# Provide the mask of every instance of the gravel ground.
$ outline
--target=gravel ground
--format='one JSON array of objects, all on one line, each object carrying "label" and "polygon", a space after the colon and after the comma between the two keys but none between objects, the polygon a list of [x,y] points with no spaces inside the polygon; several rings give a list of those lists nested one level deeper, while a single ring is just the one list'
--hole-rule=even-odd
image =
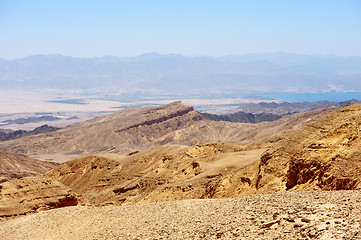
[{"label": "gravel ground", "polygon": [[122,206],[86,207],[79,206],[62,208],[43,212],[6,221],[0,223],[0,236],[1,240],[14,239],[152,239],[290,239],[361,239],[361,191],[342,191],[328,192],[318,191],[316,192],[301,192],[255,195],[249,197],[226,199],[188,200],[158,203]]}]

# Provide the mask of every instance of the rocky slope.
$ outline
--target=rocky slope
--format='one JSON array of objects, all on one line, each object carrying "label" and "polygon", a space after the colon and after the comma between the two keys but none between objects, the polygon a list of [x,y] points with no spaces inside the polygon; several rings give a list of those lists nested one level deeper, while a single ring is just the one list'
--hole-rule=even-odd
[{"label": "rocky slope", "polygon": [[37,160],[20,154],[13,154],[6,152],[0,151],[0,183],[7,181],[14,178],[18,178],[41,175],[46,173],[58,165],[58,163],[49,162]]},{"label": "rocky slope", "polygon": [[188,200],[160,203],[125,206],[83,207],[69,207],[47,211],[3,222],[0,222],[0,236],[4,240],[26,239],[30,240],[47,239],[51,240],[66,239],[325,239],[361,239],[361,195],[360,191],[316,191],[314,192],[301,192],[255,195],[241,198],[223,199],[208,199]]},{"label": "rocky slope", "polygon": [[[115,158],[116,155],[110,155],[113,159],[95,156],[83,157],[66,162],[47,174],[47,177],[61,182],[82,195],[88,200],[88,204],[95,205],[113,204],[117,205],[144,202],[153,202],[197,198],[225,197],[250,194],[250,192],[240,192],[242,188],[249,187],[251,177],[257,172],[259,159],[264,149],[258,149],[246,151],[238,144],[217,144],[199,145],[191,147],[181,146],[163,146],[154,149],[132,154],[126,157]],[[216,188],[226,176],[232,175],[236,172],[244,173],[236,184],[239,191],[230,188],[219,193]],[[246,174],[247,170],[251,173]]]},{"label": "rocky slope", "polygon": [[39,177],[35,178],[28,178],[16,179],[0,184],[0,220],[15,216],[24,215],[50,209],[68,206],[73,206],[78,204],[79,200],[74,192],[64,185],[56,181]]},{"label": "rocky slope", "polygon": [[[242,145],[230,143],[220,143],[189,146],[167,145],[139,152],[133,152],[125,156],[107,152],[101,152],[96,155],[78,158],[62,164],[47,174],[46,179],[36,178],[28,178],[23,181],[40,181],[39,188],[35,182],[25,187],[14,180],[0,185],[5,204],[13,207],[5,207],[6,216],[28,213],[15,203],[24,202],[47,198],[47,185],[66,184],[65,196],[74,196],[69,203],[89,206],[120,205],[190,199],[224,198],[245,196],[262,193],[289,192],[301,190],[361,190],[360,176],[361,170],[361,105],[356,104],[337,109],[326,109],[294,115],[278,120],[285,125],[273,122],[265,124],[249,132],[259,134],[248,139],[268,139],[266,143]],[[269,210],[266,206],[252,221],[255,226],[254,234],[261,233],[271,237],[287,233],[292,237],[315,238],[347,237],[358,236],[358,231],[352,233],[345,230],[349,225],[356,229],[359,225],[359,219],[346,217],[355,213],[352,206],[359,205],[360,191],[344,192],[334,192],[329,195],[317,192],[291,195],[271,195],[272,200],[268,200],[266,195],[259,197],[265,199],[262,204],[269,207],[277,196],[296,196],[275,201],[278,211],[271,207],[272,217],[268,214]],[[142,125],[124,127],[124,133],[133,128],[154,127],[155,122],[141,120]],[[308,208],[308,204],[321,198],[326,210],[312,205]],[[51,203],[31,208],[33,212],[48,208],[55,205]],[[296,204],[301,210],[293,210],[291,205],[308,198],[305,205]],[[188,235],[173,235],[169,232],[171,238],[189,237],[196,233],[192,230]],[[225,227],[221,237],[228,238],[233,237]],[[294,130],[273,135],[276,129],[288,129]],[[30,194],[22,192],[33,187],[43,189],[37,192],[33,188]],[[262,221],[253,221],[262,215],[267,217]],[[116,236],[127,237],[120,229]],[[226,214],[221,210],[216,208],[215,213]],[[242,234],[247,234],[251,230],[241,230]],[[303,120],[298,124],[291,124],[299,119]],[[328,215],[323,213],[330,210],[335,211]],[[338,194],[339,198],[333,201],[332,197]],[[263,127],[271,132],[261,132]],[[324,235],[325,230],[330,230],[329,235]],[[21,212],[10,213],[18,208]],[[341,217],[329,218],[334,214]],[[55,197],[55,202],[63,202]],[[89,208],[92,213],[97,210]],[[291,219],[287,217],[295,213]],[[351,198],[353,203],[347,203]],[[222,200],[220,204],[227,202]],[[257,209],[256,203],[253,208]]]},{"label": "rocky slope", "polygon": [[361,140],[360,136],[361,130],[361,103],[347,106],[328,114],[317,120],[309,123],[304,127],[296,131],[289,133],[286,137],[275,144],[266,152],[262,155],[259,170],[259,174],[256,184],[258,190],[265,189],[265,192],[270,192],[289,189],[293,190],[314,189],[334,190],[345,189],[361,189]]},{"label": "rocky slope", "polygon": [[316,120],[308,122],[305,126],[272,139],[268,149],[262,148],[262,144],[241,145],[221,143],[217,144],[198,145],[190,147],[182,146],[165,146],[146,151],[133,153],[129,156],[110,159],[105,157],[88,157],[76,159],[63,164],[46,175],[63,183],[86,197],[89,204],[113,204],[118,205],[126,203],[153,202],[195,198],[213,198],[236,197],[260,193],[268,193],[301,190],[325,190],[360,189],[361,158],[359,132],[361,128],[361,105],[351,105],[330,113]]},{"label": "rocky slope", "polygon": [[0,148],[13,153],[20,153],[42,159],[51,158],[59,162],[68,160],[70,155],[84,155],[102,152],[123,153],[127,154],[137,150],[141,150],[168,144],[192,145],[219,142],[232,142],[240,144],[244,144],[256,141],[264,141],[284,131],[292,130],[301,126],[306,122],[334,110],[334,108],[320,109],[310,112],[285,117],[276,121],[256,124],[223,122],[217,122],[206,119],[195,111],[192,107],[183,105],[180,101],[157,107],[147,107],[136,109],[125,109],[103,117],[99,117],[61,129],[55,132],[22,138],[0,143]]}]

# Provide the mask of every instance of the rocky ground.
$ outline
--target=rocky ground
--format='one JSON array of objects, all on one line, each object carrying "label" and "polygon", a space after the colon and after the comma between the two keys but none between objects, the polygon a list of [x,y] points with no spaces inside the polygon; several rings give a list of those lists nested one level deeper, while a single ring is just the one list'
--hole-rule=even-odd
[{"label": "rocky ground", "polygon": [[131,239],[270,239],[361,239],[361,191],[309,191],[307,192],[299,192],[256,195],[241,198],[196,200],[187,200],[124,206],[82,207],[67,207],[38,213],[6,221],[0,223],[0,235],[3,240],[12,239]]},{"label": "rocky ground", "polygon": [[68,206],[75,206],[80,202],[78,196],[69,188],[57,181],[40,177],[28,177],[30,178],[14,179],[0,184],[0,221],[5,219],[46,210],[56,208]]}]

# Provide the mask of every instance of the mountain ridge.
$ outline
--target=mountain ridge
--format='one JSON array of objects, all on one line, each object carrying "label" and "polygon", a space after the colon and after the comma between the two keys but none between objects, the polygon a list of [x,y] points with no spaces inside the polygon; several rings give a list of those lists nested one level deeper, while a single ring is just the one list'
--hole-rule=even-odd
[{"label": "mountain ridge", "polygon": [[247,103],[240,106],[232,112],[237,113],[238,111],[242,111],[246,113],[257,114],[264,114],[269,113],[267,114],[284,115],[288,115],[301,112],[309,111],[321,108],[333,106],[337,106],[342,107],[347,105],[361,103],[361,101],[356,99],[351,99],[351,100],[339,102],[333,101],[326,101],[306,102],[308,101],[300,102],[269,102],[251,103]]},{"label": "mountain ridge", "polygon": [[39,176],[46,173],[60,164],[58,164],[53,162],[49,162],[37,160],[24,155],[17,154],[13,154],[6,152],[0,151],[0,183],[8,181],[12,179],[27,177]]},{"label": "mountain ridge", "polygon": [[30,131],[22,130],[11,131],[7,131],[5,132],[0,130],[0,141],[6,141],[23,137],[27,136],[34,135],[38,134],[51,132],[59,130],[61,128],[50,126],[49,126],[45,124],[46,125],[44,125],[37,127]]},{"label": "mountain ridge", "polygon": [[[149,149],[130,153],[126,156],[104,151],[70,160],[56,167],[44,176],[11,180],[0,184],[0,218],[6,219],[21,215],[57,208],[61,209],[43,213],[48,216],[52,212],[64,212],[64,206],[78,206],[71,209],[86,209],[91,212],[98,211],[109,205],[114,209],[125,209],[128,204],[138,209],[142,206],[164,206],[168,204],[182,205],[184,199],[199,199],[185,201],[190,202],[209,203],[205,199],[213,198],[210,202],[217,202],[221,205],[232,199],[254,199],[247,205],[257,210],[261,199],[265,200],[259,216],[265,216],[264,211],[269,211],[271,202],[275,206],[268,216],[255,222],[254,214],[246,218],[254,222],[257,232],[269,233],[276,229],[291,229],[295,236],[340,236],[350,232],[352,225],[352,237],[359,232],[360,221],[355,218],[353,207],[357,204],[361,188],[361,162],[360,157],[361,141],[359,132],[361,128],[361,103],[340,107],[330,107],[287,116],[274,122],[257,124],[230,124],[223,122],[205,121],[203,126],[213,127],[220,123],[225,126],[219,131],[227,136],[236,135],[233,131],[226,134],[224,130],[233,125],[237,127],[258,128],[258,132],[252,132],[247,144],[224,143],[198,144],[190,146],[167,144]],[[198,116],[193,109],[178,102],[167,105],[123,111],[76,124],[90,129],[94,124],[102,123],[106,126],[115,120],[118,128],[122,126],[134,126],[134,121],[127,121],[123,124],[118,123],[120,114],[124,120],[138,116],[136,123],[146,122],[159,128],[165,123],[174,124],[168,120],[183,117],[178,115],[173,118],[163,118],[180,111],[192,116],[186,120],[191,121],[193,116]],[[322,199],[325,194],[332,197],[318,206],[311,204]],[[141,129],[150,125],[139,125],[130,129],[141,133]],[[251,138],[258,134],[265,137],[264,143],[260,142],[261,137]],[[353,190],[345,192],[328,192],[331,190]],[[190,128],[186,135],[194,134],[194,129]],[[199,128],[199,122],[195,122],[195,128]],[[340,224],[347,219],[351,222]],[[188,210],[194,206],[185,206]],[[154,122],[155,118],[163,120]],[[296,198],[304,204],[299,204]],[[340,220],[340,214],[345,214]],[[36,213],[33,218],[40,216]]]},{"label": "mountain ridge", "polygon": [[168,144],[193,145],[227,141],[241,144],[245,144],[255,141],[265,141],[280,132],[290,130],[302,125],[308,120],[334,110],[333,108],[313,110],[315,112],[304,113],[285,117],[276,121],[256,124],[246,123],[218,122],[207,119],[195,111],[192,107],[184,105],[180,101],[157,107],[146,107],[135,109],[124,109],[109,115],[94,118],[81,123],[77,123],[54,132],[21,138],[0,143],[0,147],[9,152],[27,154],[34,157],[44,159],[52,158],[62,162],[71,155],[85,155],[100,152],[127,153]]}]

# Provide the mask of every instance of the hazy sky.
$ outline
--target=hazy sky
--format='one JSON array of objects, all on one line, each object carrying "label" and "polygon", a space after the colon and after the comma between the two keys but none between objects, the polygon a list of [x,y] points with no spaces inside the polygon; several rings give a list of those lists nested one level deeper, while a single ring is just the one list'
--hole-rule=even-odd
[{"label": "hazy sky", "polygon": [[0,58],[11,59],[34,54],[45,54],[56,53],[80,57],[89,57],[110,55],[133,56],[148,52],[175,53],[192,56],[197,55],[219,56],[224,55],[239,55],[247,53],[261,53],[281,51],[286,52],[312,54],[361,55],[361,0],[301,0],[297,1],[287,0],[233,0],[172,0],[72,0],[0,0]]}]

